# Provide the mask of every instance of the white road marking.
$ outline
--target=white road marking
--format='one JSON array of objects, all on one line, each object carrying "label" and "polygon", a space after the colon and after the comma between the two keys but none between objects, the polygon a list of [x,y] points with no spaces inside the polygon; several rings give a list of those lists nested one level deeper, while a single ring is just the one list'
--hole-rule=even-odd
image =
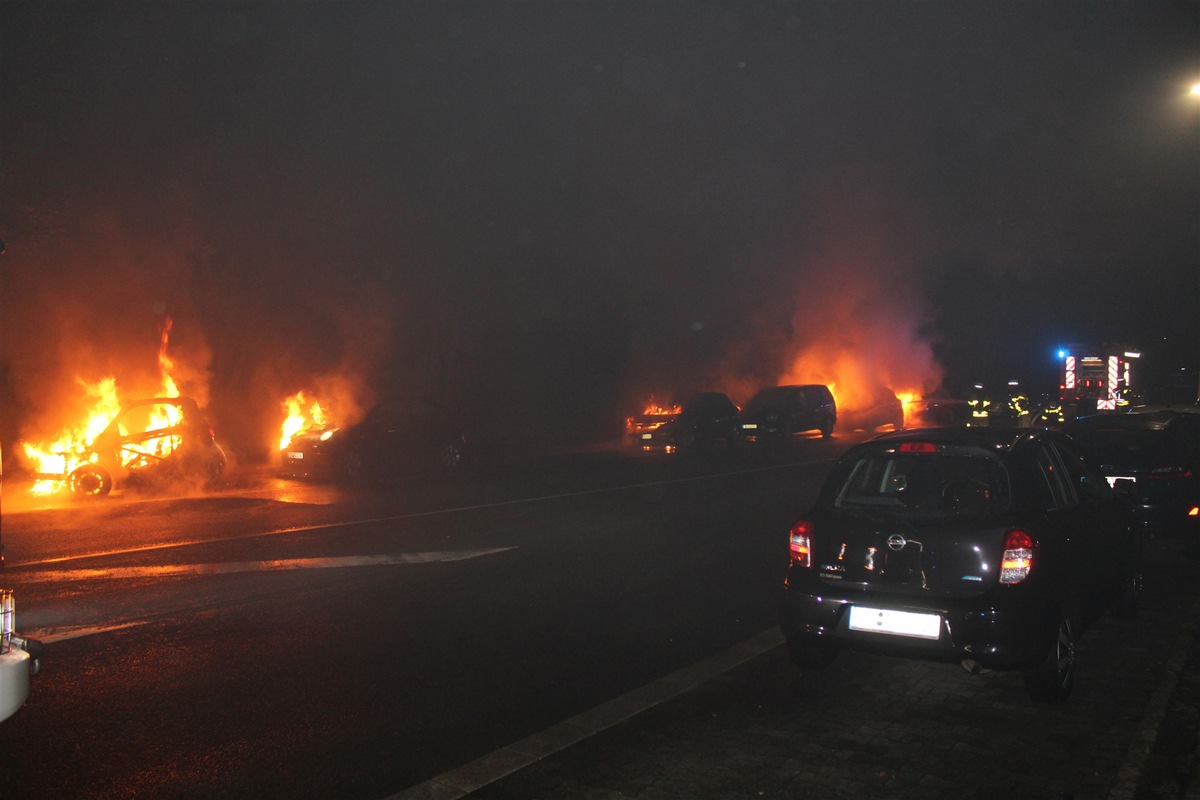
[{"label": "white road marking", "polygon": [[332,568],[393,565],[461,561],[515,549],[514,546],[478,550],[427,552],[336,557],[285,559],[257,561],[227,562],[74,569],[31,572],[22,576],[24,583],[103,579],[119,579],[167,577]]},{"label": "white road marking", "polygon": [[753,638],[594,708],[437,777],[390,796],[387,800],[456,800],[633,717],[655,706],[691,691],[710,680],[781,645],[785,637],[780,629],[770,629]]}]

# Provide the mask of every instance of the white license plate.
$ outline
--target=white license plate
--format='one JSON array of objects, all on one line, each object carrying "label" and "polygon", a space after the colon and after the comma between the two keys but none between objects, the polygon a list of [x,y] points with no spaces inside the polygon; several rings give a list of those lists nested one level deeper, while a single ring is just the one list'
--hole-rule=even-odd
[{"label": "white license plate", "polygon": [[854,606],[850,609],[849,626],[852,630],[877,633],[883,633],[929,639],[939,639],[942,618],[938,615]]},{"label": "white license plate", "polygon": [[653,434],[649,433],[645,433],[640,436],[644,440],[648,440],[653,438]]},{"label": "white license plate", "polygon": [[758,425],[754,423],[747,423],[742,425],[743,430],[756,430],[758,427]]},{"label": "white license plate", "polygon": [[290,451],[285,454],[289,459],[300,460],[304,459],[304,454],[305,453],[301,452]]},{"label": "white license plate", "polygon": [[1106,476],[1106,479],[1110,485],[1110,486],[1115,487],[1116,481],[1121,480],[1125,480],[1134,481],[1136,484],[1136,479],[1132,476]]}]

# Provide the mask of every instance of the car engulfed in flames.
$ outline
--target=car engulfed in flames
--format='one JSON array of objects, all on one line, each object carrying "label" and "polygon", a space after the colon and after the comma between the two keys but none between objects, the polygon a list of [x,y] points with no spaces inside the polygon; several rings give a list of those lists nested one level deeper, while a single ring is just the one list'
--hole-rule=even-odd
[{"label": "car engulfed in flames", "polygon": [[627,417],[625,431],[628,436],[639,438],[641,434],[651,432],[670,422],[683,412],[683,405],[678,403],[660,404],[652,396],[640,414]]},{"label": "car engulfed in flames", "polygon": [[114,376],[91,383],[79,379],[87,398],[78,422],[66,426],[55,436],[41,443],[21,441],[21,454],[34,479],[31,491],[42,496],[68,490],[74,495],[92,497],[106,496],[117,486],[148,489],[170,489],[211,488],[222,478],[227,458],[216,441],[213,428],[195,399],[181,395],[171,374],[175,363],[166,355],[171,322],[168,317],[162,328],[158,360],[162,379],[153,396],[122,402]]}]

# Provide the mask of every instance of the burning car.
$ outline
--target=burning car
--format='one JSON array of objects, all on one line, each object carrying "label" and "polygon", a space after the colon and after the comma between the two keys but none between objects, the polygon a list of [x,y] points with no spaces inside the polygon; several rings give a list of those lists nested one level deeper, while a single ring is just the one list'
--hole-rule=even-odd
[{"label": "burning car", "polygon": [[324,478],[351,481],[386,478],[399,473],[451,473],[462,467],[467,454],[467,440],[464,431],[451,419],[439,412],[434,404],[426,401],[397,399],[383,402],[376,406],[357,424],[344,427],[312,427],[291,437],[282,450],[281,473],[288,477]]},{"label": "burning car", "polygon": [[646,450],[659,449],[671,452],[696,446],[720,443],[731,445],[737,440],[739,428],[738,409],[728,396],[719,392],[701,392],[694,395],[684,404],[664,408],[651,403],[643,414],[627,419],[627,435],[632,443]]},{"label": "burning car", "polygon": [[846,430],[862,430],[873,432],[888,426],[893,430],[900,430],[905,426],[904,407],[899,397],[890,389],[880,386],[872,390],[862,403],[852,403],[844,402],[839,405],[838,423],[840,427]]},{"label": "burning car", "polygon": [[104,430],[89,443],[83,457],[84,463],[65,474],[36,473],[38,480],[64,480],[73,493],[84,496],[105,496],[118,484],[140,487],[159,487],[180,483],[210,487],[220,480],[226,464],[225,455],[215,440],[214,430],[193,398],[181,396],[144,399],[125,404]]}]

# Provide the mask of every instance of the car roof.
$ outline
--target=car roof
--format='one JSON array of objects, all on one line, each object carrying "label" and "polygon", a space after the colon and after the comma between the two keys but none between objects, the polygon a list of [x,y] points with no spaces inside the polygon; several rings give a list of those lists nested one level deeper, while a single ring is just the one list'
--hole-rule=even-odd
[{"label": "car roof", "polygon": [[772,387],[767,387],[760,390],[756,396],[765,395],[776,393],[786,393],[801,389],[808,390],[828,390],[827,386],[823,384],[788,384]]},{"label": "car roof", "polygon": [[873,446],[911,442],[926,442],[939,445],[949,445],[979,448],[994,452],[1007,452],[1020,443],[1050,436],[1051,432],[1038,428],[946,426],[903,430],[882,434],[859,445],[857,447]]},{"label": "car roof", "polygon": [[1185,410],[1157,409],[1159,410],[1137,410],[1114,414],[1096,414],[1079,418],[1068,425],[1068,430],[1086,431],[1100,428],[1134,430],[1163,430],[1174,420],[1184,415],[1196,415],[1195,411]]}]

